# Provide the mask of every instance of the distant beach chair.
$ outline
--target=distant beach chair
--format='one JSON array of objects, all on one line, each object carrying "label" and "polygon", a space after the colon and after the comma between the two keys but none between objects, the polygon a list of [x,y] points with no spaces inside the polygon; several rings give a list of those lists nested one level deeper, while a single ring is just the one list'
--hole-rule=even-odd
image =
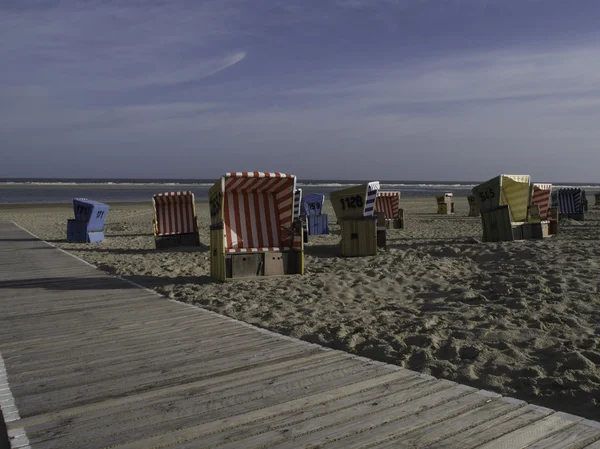
[{"label": "distant beach chair", "polygon": [[[534,222],[539,220],[542,223],[548,224],[548,234],[553,235],[557,234],[558,230],[558,213],[557,209],[551,206],[552,188],[552,184],[533,183],[531,191],[531,204],[529,208],[529,221]],[[537,205],[537,211],[535,208]]]},{"label": "distant beach chair", "polygon": [[82,242],[95,243],[104,241],[104,226],[110,207],[106,204],[82,198],[73,199],[74,219],[69,219],[67,223],[67,241],[72,242]]},{"label": "distant beach chair", "polygon": [[378,191],[376,198],[375,211],[384,213],[385,226],[389,229],[404,229],[404,210],[399,208],[401,192],[396,191]]},{"label": "distant beach chair", "polygon": [[554,193],[553,191],[553,204],[555,204],[558,209],[559,216],[575,220],[582,221],[584,220],[585,210],[585,204],[587,201],[585,197],[585,191],[580,188],[560,188]]},{"label": "distant beach chair", "polygon": [[453,214],[455,208],[453,198],[453,193],[444,193],[446,194],[436,196],[436,199],[438,208],[437,213],[440,214]]},{"label": "distant beach chair", "polygon": [[380,187],[379,182],[375,181],[331,192],[330,197],[334,211],[341,228],[341,252],[343,256],[361,256],[376,255],[378,246],[384,246],[381,241],[385,242],[385,226],[378,225],[378,218],[375,213],[375,201]]},{"label": "distant beach chair", "polygon": [[280,173],[244,172],[226,174],[215,183],[209,192],[211,222],[210,231],[211,238],[210,245],[211,277],[223,281],[230,278],[292,274],[304,274],[303,230],[299,219],[294,219],[294,203],[296,195],[296,176]]},{"label": "distant beach chair", "polygon": [[302,218],[306,223],[307,235],[323,235],[329,233],[328,226],[328,215],[323,213],[324,195],[320,194],[311,194],[302,198],[301,209],[300,213]]},{"label": "distant beach chair", "polygon": [[595,205],[596,207],[600,206],[600,192],[596,192],[598,193],[595,193]]},{"label": "distant beach chair", "polygon": [[169,248],[179,246],[195,246],[200,244],[198,231],[197,218],[195,208],[195,198],[193,193],[188,191],[181,191],[179,192],[168,192],[153,195],[152,200],[154,212],[153,229],[155,240],[155,245],[157,249]]},{"label": "distant beach chair", "polygon": [[466,198],[468,199],[469,208],[469,212],[468,216],[471,217],[477,217],[480,215],[474,195],[470,195]]},{"label": "distant beach chair", "polygon": [[539,204],[530,209],[531,191],[530,175],[501,175],[473,188],[473,192],[478,207],[481,212],[483,228],[483,240],[489,242],[508,241],[535,238],[543,238],[549,236],[549,226],[547,222],[541,222],[539,214]]}]

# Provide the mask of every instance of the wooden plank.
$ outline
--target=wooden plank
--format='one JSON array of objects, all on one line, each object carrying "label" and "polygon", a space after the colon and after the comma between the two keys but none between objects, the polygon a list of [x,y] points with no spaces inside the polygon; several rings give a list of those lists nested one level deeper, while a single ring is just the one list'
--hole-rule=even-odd
[{"label": "wooden plank", "polygon": [[480,449],[501,449],[524,448],[538,441],[552,433],[572,426],[583,419],[562,412],[558,412],[545,417],[545,418],[513,431],[495,440],[482,445]]},{"label": "wooden plank", "polygon": [[451,437],[447,437],[442,441],[434,443],[427,448],[430,449],[472,449],[479,448],[480,445],[497,439],[516,430],[541,420],[553,413],[552,410],[540,407],[530,406],[525,406],[494,419],[485,422]]},{"label": "wooden plank", "polygon": [[[454,387],[454,383],[446,381],[438,381],[424,376],[414,376],[395,383],[349,395],[326,403],[296,410],[290,413],[264,421],[260,421],[225,431],[202,437],[202,443],[207,445],[238,444],[245,447],[252,442],[247,439],[253,437],[253,442],[259,444],[269,436],[268,432],[276,436],[275,440],[280,439],[280,435],[287,432],[289,428],[314,418],[325,419],[327,415],[334,416],[342,415],[347,419],[354,415],[361,416],[368,413],[364,410],[377,410],[414,400],[444,390]],[[187,444],[191,447],[199,442],[195,440]]]},{"label": "wooden plank", "polygon": [[[394,394],[427,384],[431,387],[439,382],[421,375],[416,375],[396,382],[363,391],[324,403],[297,410],[265,421],[259,421],[224,431],[203,436],[202,444],[208,446],[217,445],[239,441],[241,446],[245,444],[244,439],[277,429],[282,429],[313,418],[322,416],[367,403],[371,403],[373,407]],[[182,446],[189,445],[193,448],[193,443],[198,443],[197,439]],[[432,387],[431,392],[440,390]]]},{"label": "wooden plank", "polygon": [[145,438],[141,438],[121,446],[120,449],[137,449],[178,444],[202,437],[207,434],[232,428],[255,421],[265,419],[295,410],[326,402],[394,381],[405,375],[400,372],[392,372],[388,374],[376,375],[368,379],[354,382],[341,386],[335,386],[328,390],[311,394],[313,391],[303,397],[240,414],[217,419],[167,433],[154,435]]},{"label": "wooden plank", "polygon": [[211,377],[193,382],[153,389],[148,391],[115,398],[108,398],[103,401],[74,407],[66,408],[59,411],[53,411],[43,414],[39,414],[29,418],[20,419],[20,425],[30,428],[47,422],[68,420],[73,421],[75,417],[85,415],[93,417],[93,413],[97,411],[102,417],[104,412],[109,413],[122,407],[127,411],[129,406],[144,401],[150,401],[156,398],[168,397],[172,395],[187,394],[188,389],[193,391],[215,385],[220,385],[241,380],[249,379],[271,372],[276,373],[281,369],[288,367],[296,367],[298,363],[310,365],[313,360],[317,361],[334,356],[340,356],[334,351],[312,350],[314,351],[300,354],[290,359],[275,361],[270,364],[253,366],[244,371],[238,371],[222,375],[218,377]]},{"label": "wooden plank", "polygon": [[[266,405],[279,403],[284,399],[305,396],[308,388],[315,391],[320,391],[336,384],[342,384],[365,377],[366,367],[357,365],[353,361],[347,360],[346,365],[336,369],[329,367],[322,369],[313,369],[314,373],[302,373],[287,380],[287,376],[283,376],[280,382],[263,381],[257,385],[250,385],[248,389],[242,386],[232,391],[221,388],[215,391],[168,402],[166,409],[162,407],[144,407],[116,417],[112,416],[92,421],[85,426],[77,426],[77,441],[85,442],[86,448],[96,448],[125,443],[149,433],[167,432],[174,428],[179,428],[261,408]],[[68,447],[76,442],[68,439],[56,439],[48,448]],[[35,444],[36,436],[30,434],[30,440]]]},{"label": "wooden plank", "polygon": [[578,423],[570,427],[565,428],[547,437],[540,440],[532,445],[528,446],[528,449],[572,449],[589,448],[588,442],[590,444],[600,439],[600,424],[596,422],[587,420],[583,420]]},{"label": "wooden plank", "polygon": [[[429,425],[425,425],[407,433],[397,434],[390,440],[386,443],[375,446],[379,449],[389,449],[394,448],[403,449],[413,449],[416,447],[428,447],[432,444],[444,440],[449,437],[459,435],[464,431],[520,408],[524,406],[525,402],[515,401],[509,401],[502,399],[498,399],[487,403],[480,407],[465,412],[440,422],[432,419]],[[349,439],[347,444],[354,444],[354,439]]]},{"label": "wooden plank", "polygon": [[143,376],[135,376],[119,377],[119,382],[115,382],[114,377],[91,385],[82,385],[58,389],[38,394],[31,394],[19,397],[18,404],[21,415],[25,417],[40,413],[45,413],[58,407],[80,405],[99,400],[103,397],[136,392],[148,389],[183,383],[236,370],[243,370],[250,366],[262,363],[267,363],[278,358],[285,358],[294,357],[308,349],[304,347],[281,346],[277,350],[272,346],[268,346],[233,360],[223,359],[214,360],[211,364],[199,361],[191,365],[180,366],[176,365],[168,369],[158,368],[154,371]]},{"label": "wooden plank", "polygon": [[[327,443],[354,432],[368,431],[379,423],[387,422],[422,412],[427,409],[452,400],[466,396],[470,396],[474,390],[460,388],[453,386],[448,388],[428,394],[427,393],[411,397],[407,392],[397,399],[398,405],[379,406],[368,403],[327,415],[316,417],[284,428],[265,432],[250,438],[221,446],[222,449],[233,449],[237,447],[243,447],[247,449],[262,447],[268,443],[272,449],[292,446],[299,449]],[[404,400],[402,396],[408,396],[408,400]]]}]

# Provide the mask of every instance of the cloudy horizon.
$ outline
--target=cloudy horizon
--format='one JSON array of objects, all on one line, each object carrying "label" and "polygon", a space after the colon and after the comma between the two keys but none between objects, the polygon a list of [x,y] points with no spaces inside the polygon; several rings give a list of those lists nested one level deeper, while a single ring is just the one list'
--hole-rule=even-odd
[{"label": "cloudy horizon", "polygon": [[537,181],[600,182],[600,126],[600,31],[596,25],[600,4],[587,0],[574,3],[557,0],[327,0],[288,1],[272,0],[142,1],[26,0],[0,3],[0,142],[3,156],[0,177],[103,178],[215,178],[228,171],[283,171],[308,179],[481,180],[503,173],[525,173]]}]

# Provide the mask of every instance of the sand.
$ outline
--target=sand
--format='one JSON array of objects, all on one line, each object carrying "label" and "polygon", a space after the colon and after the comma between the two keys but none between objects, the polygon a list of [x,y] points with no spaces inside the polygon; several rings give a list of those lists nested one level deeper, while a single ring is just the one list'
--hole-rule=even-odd
[{"label": "sand", "polygon": [[[600,209],[592,209],[585,222],[563,221],[558,238],[493,244],[481,243],[481,219],[467,217],[468,205],[465,198],[458,198],[455,216],[436,215],[435,198],[402,201],[406,216],[406,229],[388,233],[388,249],[373,257],[338,258],[339,226],[331,225],[332,235],[313,237],[306,248],[306,275],[232,281],[222,284],[211,281],[208,253],[208,204],[197,203],[202,247],[155,251],[151,225],[152,211],[149,204],[116,204],[111,207],[106,228],[106,241],[101,244],[70,244],[65,241],[66,220],[72,216],[71,206],[0,206],[0,219],[12,220],[39,236],[111,273],[121,275],[172,298],[194,304],[281,333],[510,396],[593,419],[600,418]],[[330,222],[336,223],[329,204]]]}]

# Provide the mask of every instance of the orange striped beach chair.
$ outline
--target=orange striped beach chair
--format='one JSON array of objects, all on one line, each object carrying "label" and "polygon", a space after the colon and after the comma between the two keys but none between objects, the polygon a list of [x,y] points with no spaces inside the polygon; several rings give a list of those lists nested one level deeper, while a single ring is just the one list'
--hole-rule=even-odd
[{"label": "orange striped beach chair", "polygon": [[404,222],[403,209],[399,209],[401,192],[395,191],[378,191],[376,196],[375,211],[384,213],[386,229],[404,229]]},{"label": "orange striped beach chair", "polygon": [[211,221],[210,236],[211,277],[223,281],[229,278],[234,278],[304,273],[304,255],[302,227],[299,219],[295,218],[294,210],[296,187],[296,176],[282,173],[244,172],[226,173],[217,181],[209,191]]},{"label": "orange striped beach chair", "polygon": [[544,227],[547,226],[549,235],[557,234],[558,230],[558,209],[551,206],[552,184],[544,183],[535,183],[532,185],[531,196],[530,217],[529,221],[536,222],[541,222]]},{"label": "orange striped beach chair", "polygon": [[199,238],[194,196],[193,192],[185,191],[183,192],[168,192],[153,195],[152,201],[154,212],[153,229],[155,240],[155,244],[157,249],[179,246],[192,246],[200,244]]}]

